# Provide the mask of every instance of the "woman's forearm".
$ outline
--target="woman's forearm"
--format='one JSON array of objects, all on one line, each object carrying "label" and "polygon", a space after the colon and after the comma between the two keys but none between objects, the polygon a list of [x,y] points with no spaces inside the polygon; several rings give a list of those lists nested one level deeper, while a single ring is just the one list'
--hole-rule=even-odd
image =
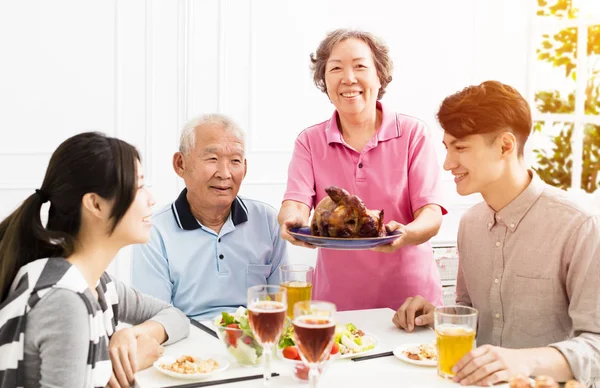
[{"label": "woman's forearm", "polygon": [[160,344],[164,343],[168,338],[166,331],[163,325],[153,320],[149,320],[145,322],[138,325],[133,326],[134,334],[135,332],[136,337],[142,334],[147,335],[155,339]]},{"label": "woman's forearm", "polygon": [[280,211],[278,215],[278,221],[280,225],[283,225],[286,221],[295,220],[299,217],[303,220],[302,225],[308,225],[308,222],[310,214],[310,208],[304,203],[291,200],[287,200],[282,203]]},{"label": "woman's forearm", "polygon": [[430,204],[422,207],[415,212],[415,220],[412,222],[406,225],[408,241],[406,242],[411,245],[418,245],[428,241],[438,233],[442,222],[442,212],[440,207],[434,204]]}]

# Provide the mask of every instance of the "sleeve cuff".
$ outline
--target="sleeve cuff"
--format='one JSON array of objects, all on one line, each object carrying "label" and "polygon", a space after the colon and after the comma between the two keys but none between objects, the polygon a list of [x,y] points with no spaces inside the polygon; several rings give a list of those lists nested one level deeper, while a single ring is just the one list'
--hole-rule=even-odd
[{"label": "sleeve cuff", "polygon": [[577,337],[568,340],[559,342],[548,345],[560,351],[569,365],[574,377],[579,381],[584,382],[600,382],[600,372],[598,369],[600,362],[600,356],[586,343],[585,339]]},{"label": "sleeve cuff", "polygon": [[164,328],[167,335],[167,340],[162,345],[169,345],[177,342],[185,338],[189,335],[190,321],[184,313],[172,306],[161,311],[150,320],[160,323]]},{"label": "sleeve cuff", "polygon": [[443,202],[437,198],[421,198],[413,202],[413,208],[417,210],[427,205],[438,205],[441,209],[442,215],[444,215],[448,213],[447,209],[441,204]]},{"label": "sleeve cuff", "polygon": [[305,195],[298,193],[286,193],[284,196],[283,201],[290,200],[302,203],[306,205],[311,209],[313,208],[313,198],[314,197]]}]

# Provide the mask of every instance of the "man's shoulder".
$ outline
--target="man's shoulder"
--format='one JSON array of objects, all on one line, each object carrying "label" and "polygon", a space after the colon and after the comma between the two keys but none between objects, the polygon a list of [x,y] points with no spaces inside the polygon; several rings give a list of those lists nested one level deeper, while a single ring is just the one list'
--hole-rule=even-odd
[{"label": "man's shoulder", "polygon": [[565,217],[570,219],[577,218],[584,220],[592,217],[596,217],[600,216],[600,208],[593,205],[591,200],[552,186],[545,184],[544,188],[540,196],[538,204],[550,218],[557,217]]},{"label": "man's shoulder", "polygon": [[173,217],[172,206],[171,202],[170,204],[166,205],[162,207],[157,211],[153,213],[152,218],[152,222],[159,221],[164,221]]},{"label": "man's shoulder", "polygon": [[276,208],[269,204],[265,202],[258,200],[246,197],[238,196],[237,198],[240,202],[246,209],[250,216],[263,214],[271,217],[277,217],[278,212]]},{"label": "man's shoulder", "polygon": [[[162,207],[157,211],[153,213],[152,220],[152,230],[160,235],[167,233],[177,232],[179,228],[172,208],[173,204],[169,204]],[[152,239],[155,239],[154,233],[152,233]]]},{"label": "man's shoulder", "polygon": [[490,211],[488,206],[485,201],[481,201],[470,208],[465,212],[461,218],[461,224],[473,224],[477,222],[477,221],[484,222],[486,221],[486,217]]}]

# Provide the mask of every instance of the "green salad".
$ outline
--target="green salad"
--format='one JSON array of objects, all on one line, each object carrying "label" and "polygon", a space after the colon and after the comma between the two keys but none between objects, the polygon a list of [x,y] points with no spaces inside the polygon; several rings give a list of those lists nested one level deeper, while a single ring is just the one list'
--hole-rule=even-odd
[{"label": "green salad", "polygon": [[247,365],[253,365],[260,364],[262,360],[263,348],[256,340],[249,325],[247,311],[244,307],[239,307],[233,315],[223,311],[220,316],[215,317],[213,323],[218,329],[219,338],[224,342],[228,350],[240,364]]},{"label": "green salad", "polygon": [[[376,344],[372,338],[359,329],[352,323],[348,323],[344,325],[337,325],[336,328],[334,338],[335,342],[339,345],[340,354],[343,355],[359,353],[365,352],[374,348]],[[278,349],[284,349],[290,346],[295,346],[294,333],[294,329],[291,322],[285,326],[281,339],[278,344]]]},{"label": "green salad", "polygon": [[349,323],[343,326],[339,325],[336,327],[335,338],[336,343],[339,343],[340,351],[341,355],[360,353],[365,352],[374,348],[376,344],[374,340],[369,336],[365,335],[363,331],[359,329],[352,323]]}]

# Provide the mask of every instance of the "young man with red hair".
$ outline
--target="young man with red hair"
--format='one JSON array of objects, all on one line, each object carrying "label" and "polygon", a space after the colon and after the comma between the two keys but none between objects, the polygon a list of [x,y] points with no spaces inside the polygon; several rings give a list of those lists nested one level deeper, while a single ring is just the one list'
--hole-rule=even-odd
[{"label": "young man with red hair", "polygon": [[[439,109],[438,119],[444,131],[444,143],[448,151],[443,167],[454,175],[458,193],[462,195],[480,193],[485,201],[472,207],[461,219],[458,234],[458,247],[460,259],[456,288],[457,304],[471,306],[479,311],[477,342],[479,346],[461,359],[454,368],[456,382],[467,385],[488,385],[508,380],[517,374],[550,376],[559,381],[575,378],[589,385],[600,383],[600,211],[572,200],[565,192],[545,184],[524,163],[524,146],[533,126],[528,102],[513,88],[496,81],[488,81],[476,86],[471,86],[446,98]],[[432,325],[435,306],[420,296],[406,299],[392,320],[399,327],[411,332],[415,326]]]}]

